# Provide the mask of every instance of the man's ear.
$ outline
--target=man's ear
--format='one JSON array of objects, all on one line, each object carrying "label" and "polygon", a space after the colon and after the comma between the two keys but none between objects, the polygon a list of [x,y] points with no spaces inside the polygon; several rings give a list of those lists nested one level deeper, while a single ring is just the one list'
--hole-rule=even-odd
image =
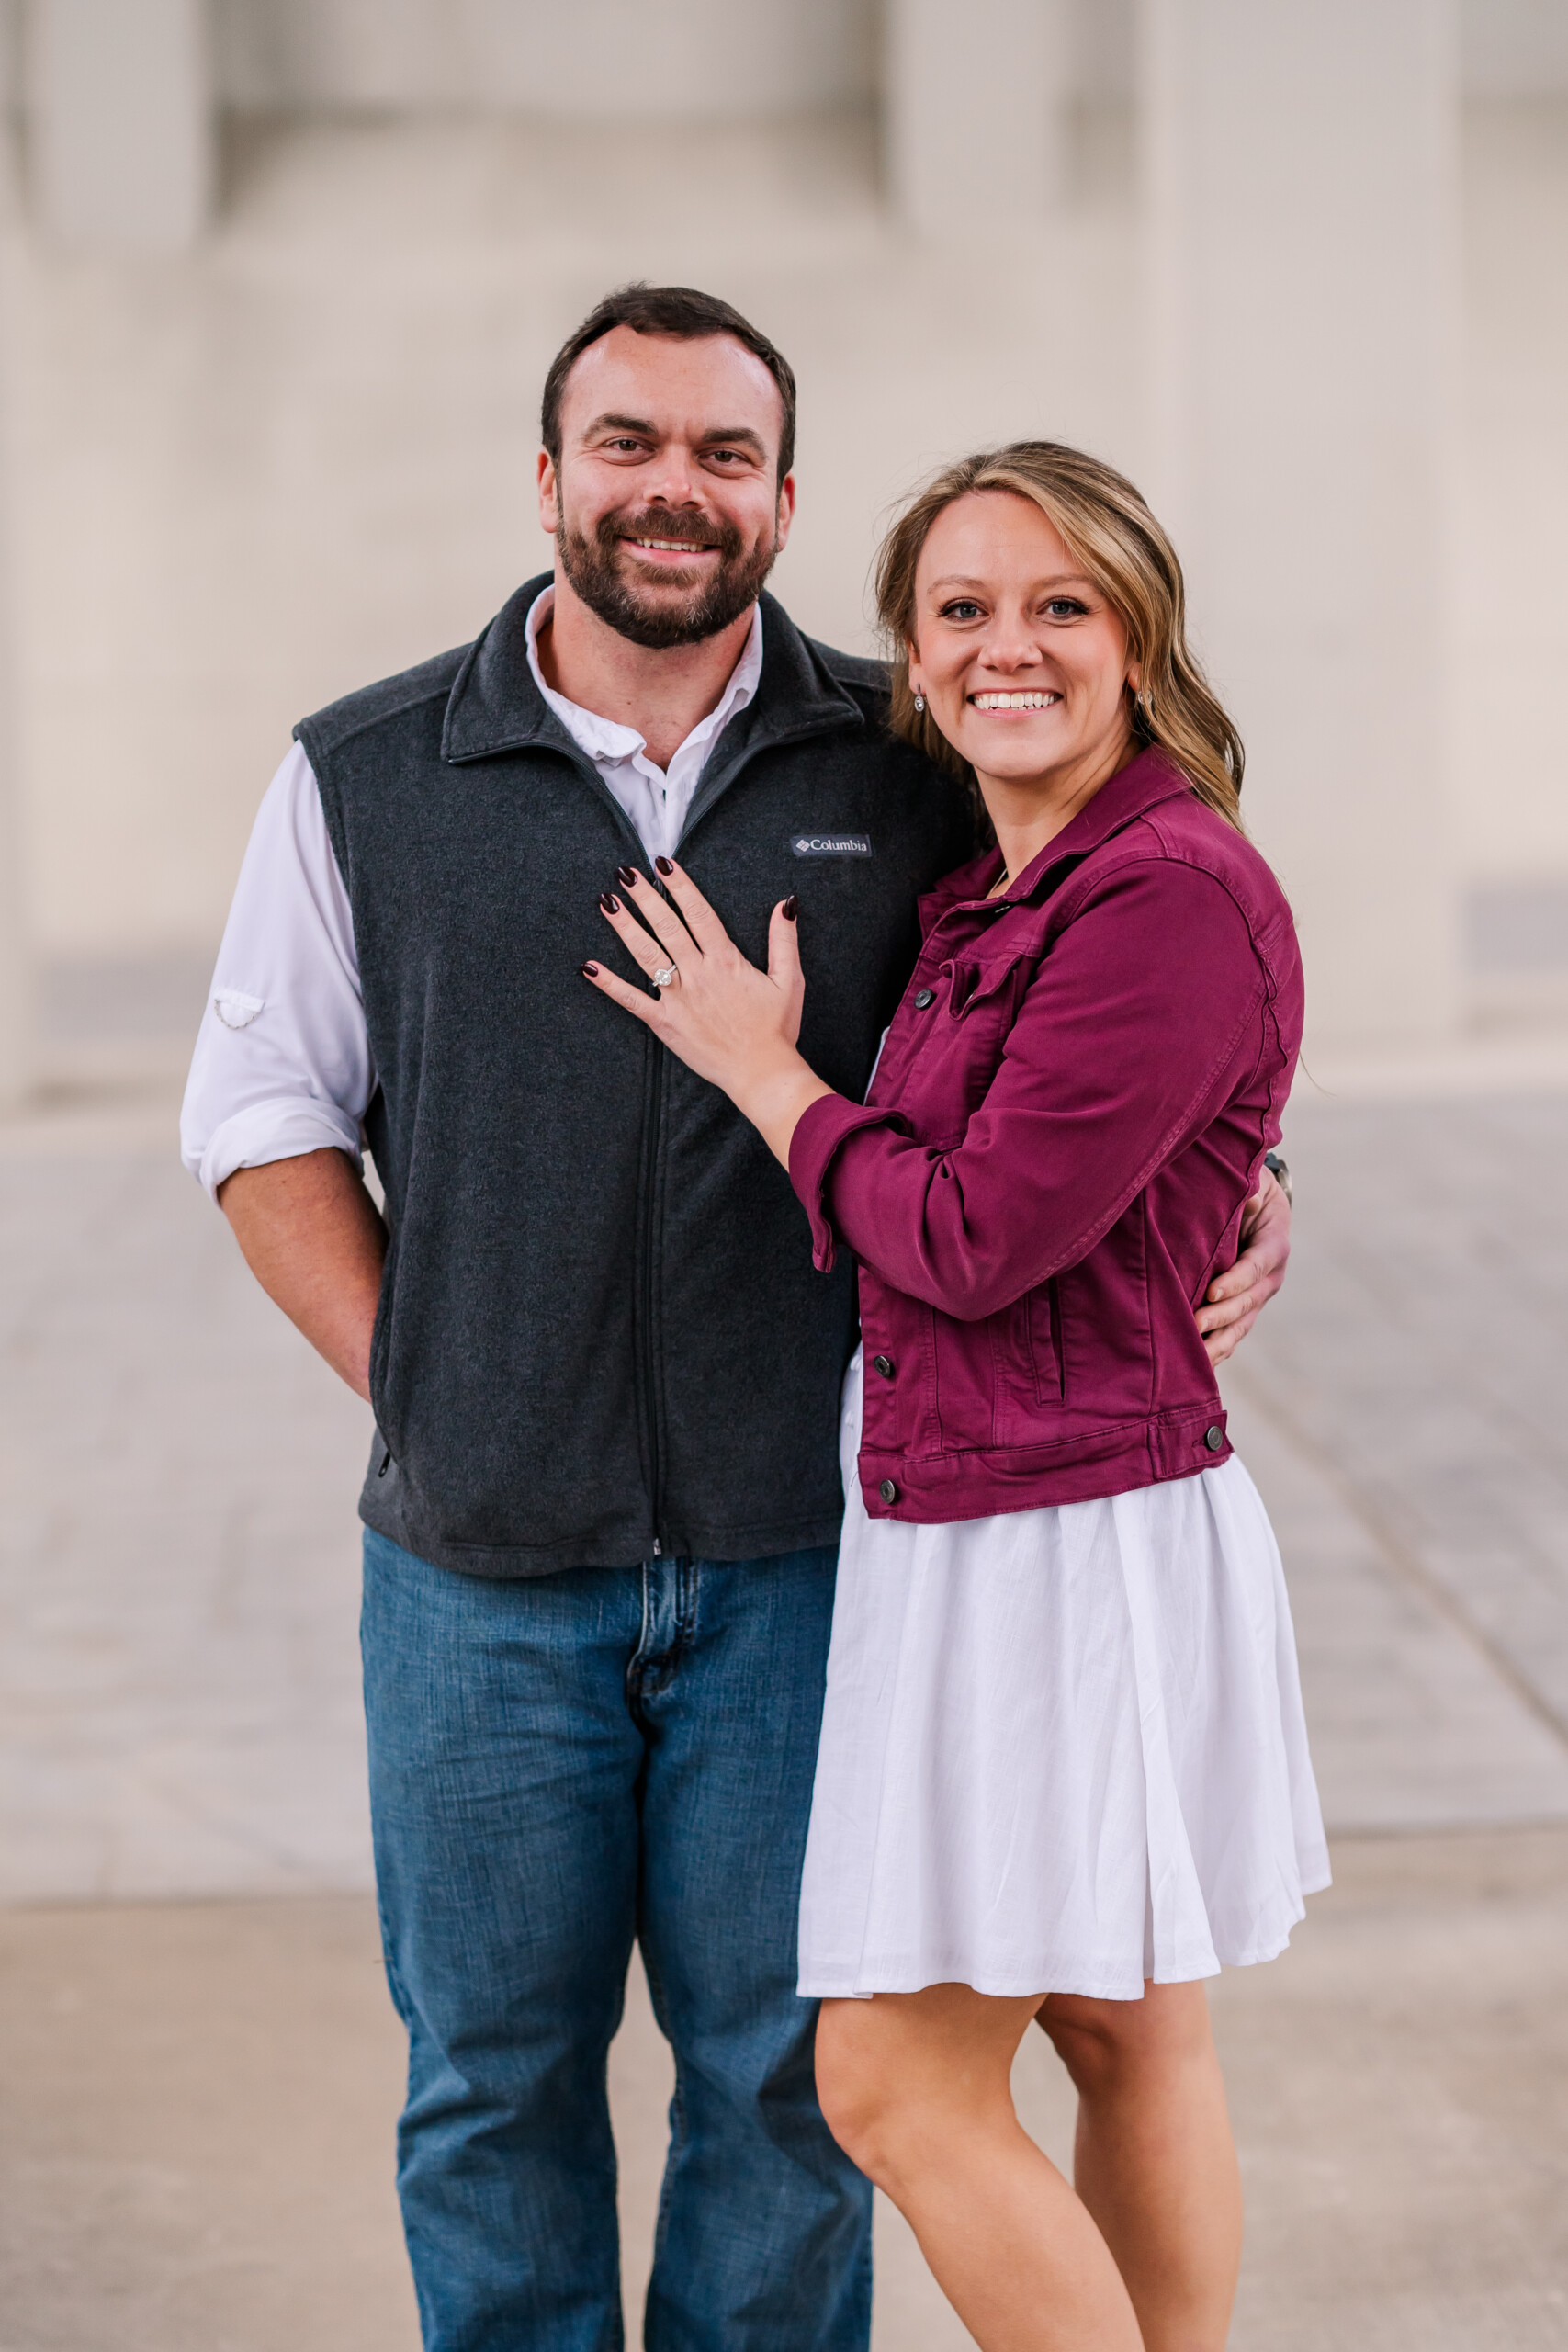
[{"label": "man's ear", "polygon": [[795,482],[793,473],[782,479],[779,485],[775,528],[775,550],[781,552],[787,542],[795,507]]},{"label": "man's ear", "polygon": [[557,535],[560,521],[555,465],[547,450],[540,449],[537,459],[536,477],[541,529],[553,537]]}]

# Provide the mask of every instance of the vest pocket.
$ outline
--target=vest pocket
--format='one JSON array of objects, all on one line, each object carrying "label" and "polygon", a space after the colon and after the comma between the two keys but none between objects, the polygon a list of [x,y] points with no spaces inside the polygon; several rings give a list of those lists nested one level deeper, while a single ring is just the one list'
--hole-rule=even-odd
[{"label": "vest pocket", "polygon": [[377,1312],[371,1336],[367,1371],[372,1407],[378,1430],[390,1451],[397,1452],[388,1423],[395,1418],[389,1411],[386,1392],[390,1340],[398,1238],[394,1231],[389,1238]]}]

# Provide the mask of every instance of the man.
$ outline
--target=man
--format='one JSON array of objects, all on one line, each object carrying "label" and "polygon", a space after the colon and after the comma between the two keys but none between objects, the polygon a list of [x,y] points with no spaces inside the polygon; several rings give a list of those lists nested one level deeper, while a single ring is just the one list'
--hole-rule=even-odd
[{"label": "man", "polygon": [[[183,1143],[265,1287],[378,1415],[366,1488],[365,1668],[377,1867],[389,1983],[412,2041],[399,2188],[429,2352],[595,2352],[620,2343],[615,2184],[604,2075],[635,1937],[678,2068],[669,2165],[645,2336],[653,2352],[853,2352],[869,2333],[869,2190],[823,2128],[812,2088],[813,2009],[795,1996],[795,1902],[812,1784],[841,1499],[835,1448],[840,1382],[855,1334],[850,1272],[813,1273],[807,1227],[782,1170],[726,1102],[581,982],[579,967],[607,949],[596,899],[632,865],[649,881],[675,848],[745,951],[760,957],[773,904],[796,896],[808,983],[802,1050],[837,1089],[860,1093],[914,953],[916,894],[966,853],[970,819],[959,791],[886,732],[880,669],[812,643],[761,589],[793,516],[794,376],[774,347],[726,304],[690,290],[629,288],[604,301],[557,356],[545,388],[539,498],[555,568],[521,589],[476,642],[307,719],[257,818],[187,1092]],[[1204,1315],[1224,1353],[1280,1279],[1289,1230],[1271,1193],[1269,1226]],[[387,1193],[384,1223],[360,1179],[361,1123]]]}]

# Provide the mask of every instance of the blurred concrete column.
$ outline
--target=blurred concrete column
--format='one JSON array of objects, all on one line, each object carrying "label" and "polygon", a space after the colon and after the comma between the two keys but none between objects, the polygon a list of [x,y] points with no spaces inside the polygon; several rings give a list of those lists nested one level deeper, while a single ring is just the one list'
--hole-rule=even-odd
[{"label": "blurred concrete column", "polygon": [[197,238],[209,213],[214,178],[214,104],[206,0],[29,0],[27,25],[28,138],[33,197],[43,226],[62,243],[82,247],[122,251],[179,251]]},{"label": "blurred concrete column", "polygon": [[[9,561],[0,560],[0,1117],[20,1107],[34,1080],[32,971],[20,783],[19,729],[17,706]],[[9,326],[15,319],[15,304],[9,269],[0,268],[0,297]],[[0,435],[0,447],[8,453],[9,435]],[[0,399],[10,389],[0,382]]]},{"label": "blurred concrete column", "polygon": [[28,944],[14,727],[10,722],[10,699],[7,695],[4,736],[0,740],[0,1116],[17,1109],[26,1098],[33,1078],[31,962]]},{"label": "blurred concrete column", "polygon": [[1450,859],[1447,533],[1457,275],[1459,52],[1451,0],[1313,0],[1312,6],[1258,6],[1257,0],[1142,0],[1140,76],[1148,241],[1145,340],[1155,390],[1150,492],[1186,560],[1200,644],[1248,744],[1247,819],[1294,900],[1309,964],[1309,1044],[1429,1038],[1450,1029],[1458,1010],[1456,888]]},{"label": "blurred concrete column", "polygon": [[1066,103],[1066,9],[1064,0],[973,0],[958,13],[942,0],[886,0],[884,21],[886,140],[890,194],[898,215],[921,233],[933,239],[985,243],[993,254],[1010,231],[1037,224],[1063,182]]},{"label": "blurred concrete column", "polygon": [[19,723],[15,658],[13,539],[10,534],[14,440],[11,413],[18,310],[16,243],[9,239],[0,256],[0,1117],[22,1106],[34,1080],[32,963],[22,805]]}]

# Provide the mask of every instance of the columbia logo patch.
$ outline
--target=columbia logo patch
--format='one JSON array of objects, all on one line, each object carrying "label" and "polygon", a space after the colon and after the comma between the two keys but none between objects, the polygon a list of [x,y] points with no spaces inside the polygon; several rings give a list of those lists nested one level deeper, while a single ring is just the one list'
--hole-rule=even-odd
[{"label": "columbia logo patch", "polygon": [[792,853],[798,857],[865,857],[873,854],[869,834],[843,832],[797,834],[791,839]]}]

